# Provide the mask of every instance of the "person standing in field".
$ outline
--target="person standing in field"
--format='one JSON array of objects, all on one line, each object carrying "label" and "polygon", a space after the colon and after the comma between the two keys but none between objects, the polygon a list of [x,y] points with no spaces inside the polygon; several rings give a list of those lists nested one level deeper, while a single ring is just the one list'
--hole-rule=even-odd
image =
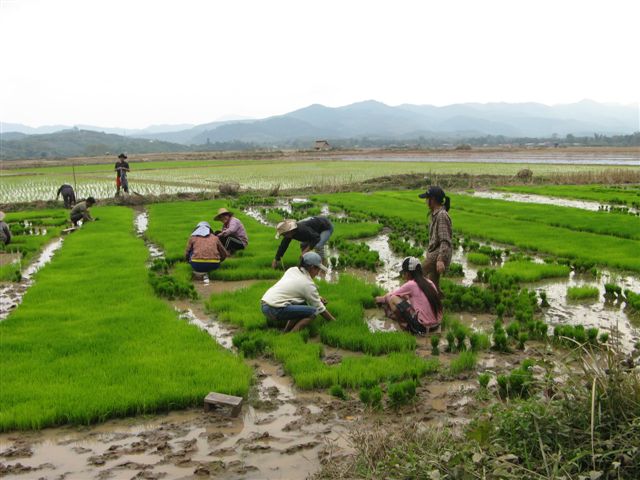
[{"label": "person standing in field", "polygon": [[272,264],[272,268],[277,268],[288,248],[293,238],[301,243],[302,254],[315,250],[321,258],[324,258],[324,248],[333,233],[333,226],[331,222],[328,218],[321,216],[316,216],[297,222],[294,220],[285,220],[279,223],[276,228],[277,232],[276,238],[283,237]]},{"label": "person standing in field", "polygon": [[75,205],[76,201],[75,193],[72,186],[68,184],[64,184],[57,190],[56,201],[57,201],[61,194],[63,199],[65,208],[70,208]]},{"label": "person standing in field", "polygon": [[128,157],[123,153],[118,156],[118,160],[115,164],[116,178],[116,182],[117,190],[116,195],[120,194],[121,187],[125,193],[129,193],[127,174],[130,170],[129,165],[126,161]]},{"label": "person standing in field", "polygon": [[402,263],[401,276],[406,282],[397,289],[383,296],[376,297],[376,304],[384,309],[387,317],[398,322],[401,328],[414,334],[424,335],[430,330],[440,325],[443,315],[443,307],[438,289],[432,281],[424,277],[419,259],[412,257],[406,257]]},{"label": "person standing in field", "polygon": [[194,272],[201,273],[208,273],[218,269],[223,261],[227,258],[228,254],[220,240],[213,232],[208,222],[203,221],[198,223],[195,229],[188,240],[185,252],[185,258],[192,268]]},{"label": "person standing in field", "polygon": [[301,256],[299,266],[290,268],[285,272],[282,278],[265,293],[261,300],[261,309],[267,320],[267,326],[287,331],[298,331],[306,326],[319,314],[328,321],[336,320],[326,308],[326,302],[319,294],[317,286],[313,280],[321,271],[326,271],[326,267],[322,263],[322,258],[315,252],[307,252]]},{"label": "person standing in field", "polygon": [[245,249],[248,244],[248,239],[246,231],[241,221],[234,216],[233,213],[224,208],[220,208],[213,219],[222,222],[223,227],[221,231],[214,232],[218,237],[230,255],[233,255],[236,251]]},{"label": "person standing in field", "polygon": [[80,202],[74,206],[70,213],[70,219],[74,226],[77,226],[79,221],[82,220],[84,224],[86,222],[95,220],[90,213],[89,208],[96,204],[96,200],[92,197],[88,197],[86,201]]},{"label": "person standing in field", "polygon": [[5,216],[4,212],[0,211],[0,245],[4,246],[10,244],[12,239],[12,235],[10,229],[8,225],[4,220]]},{"label": "person standing in field", "polygon": [[448,213],[450,206],[450,199],[445,194],[442,188],[435,186],[430,186],[426,192],[419,195],[419,198],[425,199],[431,214],[431,219],[429,227],[429,241],[425,260],[422,267],[424,274],[439,288],[439,278],[443,274],[450,264],[452,256],[452,223]]}]

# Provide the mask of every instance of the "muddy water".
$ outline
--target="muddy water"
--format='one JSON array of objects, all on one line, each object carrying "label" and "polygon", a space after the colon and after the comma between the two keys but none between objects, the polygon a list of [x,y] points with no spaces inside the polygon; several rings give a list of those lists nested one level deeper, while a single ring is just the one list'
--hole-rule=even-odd
[{"label": "muddy water", "polygon": [[530,203],[544,204],[577,208],[592,211],[598,211],[602,205],[597,202],[559,198],[532,194],[525,194],[506,192],[480,191],[474,191],[473,196],[482,198],[503,200],[508,201]]},{"label": "muddy water", "polygon": [[[148,228],[148,224],[149,220],[147,211],[142,209],[135,209],[136,213],[134,220],[134,225],[136,232],[139,237],[143,237],[146,232]],[[157,259],[164,258],[164,253],[161,248],[145,239],[145,244],[149,252],[150,257],[152,260]]]},{"label": "muddy water", "polygon": [[22,273],[22,279],[20,282],[0,283],[0,321],[6,319],[10,312],[16,308],[21,302],[24,295],[33,283],[32,276],[52,259],[56,251],[61,247],[63,242],[62,238],[58,238],[45,246],[42,252],[33,263],[30,264]]},{"label": "muddy water", "polygon": [[263,225],[265,225],[272,226],[268,220],[264,217],[259,208],[253,207],[248,207],[243,210],[245,214],[253,218]]}]

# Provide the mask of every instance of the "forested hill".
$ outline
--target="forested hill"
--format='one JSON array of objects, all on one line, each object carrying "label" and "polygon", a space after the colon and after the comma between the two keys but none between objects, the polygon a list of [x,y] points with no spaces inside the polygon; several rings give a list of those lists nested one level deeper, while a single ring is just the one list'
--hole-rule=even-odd
[{"label": "forested hill", "polygon": [[187,146],[157,140],[141,139],[92,131],[71,129],[49,134],[23,136],[19,138],[11,137],[7,138],[3,134],[0,151],[0,160],[35,158],[49,158],[102,155],[109,154],[116,154],[121,152],[136,153],[178,152],[190,150]]}]

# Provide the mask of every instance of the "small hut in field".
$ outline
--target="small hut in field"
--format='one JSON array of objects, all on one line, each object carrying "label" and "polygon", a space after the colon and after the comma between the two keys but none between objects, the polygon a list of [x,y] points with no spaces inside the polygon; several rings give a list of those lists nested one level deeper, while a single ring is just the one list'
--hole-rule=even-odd
[{"label": "small hut in field", "polygon": [[329,150],[332,148],[327,140],[316,140],[315,143],[314,149],[317,151],[324,151]]}]

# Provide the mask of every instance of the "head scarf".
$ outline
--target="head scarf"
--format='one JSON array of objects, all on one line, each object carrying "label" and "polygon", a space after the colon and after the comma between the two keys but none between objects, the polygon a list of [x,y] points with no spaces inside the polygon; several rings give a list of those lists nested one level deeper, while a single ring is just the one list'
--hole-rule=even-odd
[{"label": "head scarf", "polygon": [[212,230],[208,222],[204,221],[203,221],[199,223],[198,222],[196,229],[192,232],[191,236],[198,236],[205,237],[211,234]]}]

